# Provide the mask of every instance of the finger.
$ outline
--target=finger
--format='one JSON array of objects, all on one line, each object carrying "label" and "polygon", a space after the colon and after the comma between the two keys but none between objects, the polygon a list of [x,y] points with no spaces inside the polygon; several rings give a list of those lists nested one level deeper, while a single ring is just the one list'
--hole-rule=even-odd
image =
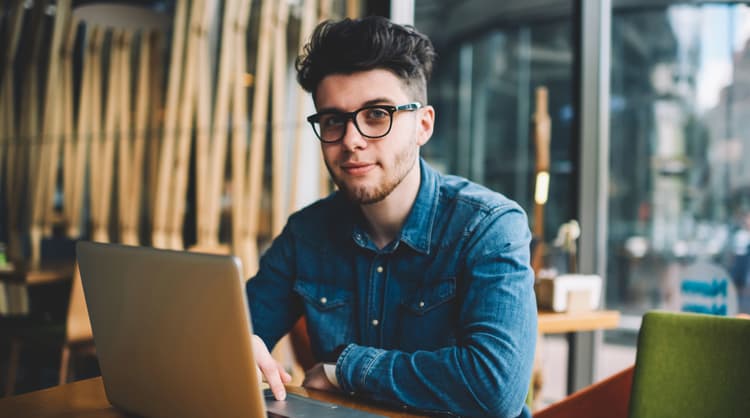
[{"label": "finger", "polygon": [[292,380],[292,376],[288,373],[282,368],[281,369],[281,378],[284,383],[290,383]]},{"label": "finger", "polygon": [[278,370],[274,370],[267,374],[266,375],[269,385],[274,395],[277,400],[284,400],[286,397],[286,391],[279,372]]}]

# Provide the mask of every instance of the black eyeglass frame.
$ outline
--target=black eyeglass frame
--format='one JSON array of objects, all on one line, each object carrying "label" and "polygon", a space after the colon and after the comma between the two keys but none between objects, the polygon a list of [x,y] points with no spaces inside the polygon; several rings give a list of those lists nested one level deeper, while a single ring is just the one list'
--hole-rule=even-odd
[{"label": "black eyeglass frame", "polygon": [[[306,119],[310,124],[316,136],[321,142],[330,144],[340,142],[346,134],[346,125],[344,128],[340,137],[335,140],[325,140],[321,137],[321,133],[315,128],[315,124],[319,123],[321,116],[333,114],[343,117],[348,122],[350,119],[359,133],[364,137],[370,139],[378,139],[387,136],[391,131],[393,123],[393,114],[399,111],[416,111],[424,106],[419,102],[412,102],[405,104],[396,106],[390,105],[368,105],[351,112],[343,112],[332,110],[316,113],[309,116]],[[371,136],[363,133],[357,122],[356,117],[360,112],[368,109],[381,109],[387,111],[390,117],[389,126],[384,134],[375,136]]]}]

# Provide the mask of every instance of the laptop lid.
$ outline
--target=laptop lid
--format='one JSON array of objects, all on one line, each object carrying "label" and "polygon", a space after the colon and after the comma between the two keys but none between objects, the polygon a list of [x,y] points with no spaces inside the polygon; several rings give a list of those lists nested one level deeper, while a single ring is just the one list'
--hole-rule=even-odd
[{"label": "laptop lid", "polygon": [[251,325],[239,260],[234,257],[161,250],[100,243],[78,242],[77,255],[106,394],[111,404],[128,411],[150,417],[220,417],[232,416],[265,417],[264,403],[251,348]]}]

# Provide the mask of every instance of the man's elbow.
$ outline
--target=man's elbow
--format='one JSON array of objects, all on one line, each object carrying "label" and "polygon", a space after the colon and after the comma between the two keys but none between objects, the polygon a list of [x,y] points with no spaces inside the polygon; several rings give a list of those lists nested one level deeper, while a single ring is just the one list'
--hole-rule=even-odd
[{"label": "man's elbow", "polygon": [[522,414],[530,381],[523,379],[496,379],[490,385],[486,382],[478,382],[474,387],[475,407],[477,409],[468,415],[472,416],[507,418],[514,418],[518,417]]}]

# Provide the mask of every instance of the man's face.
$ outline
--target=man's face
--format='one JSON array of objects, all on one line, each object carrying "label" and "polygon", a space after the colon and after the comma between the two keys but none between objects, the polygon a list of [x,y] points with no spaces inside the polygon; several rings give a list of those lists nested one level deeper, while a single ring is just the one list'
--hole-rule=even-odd
[{"label": "man's face", "polygon": [[[375,139],[364,138],[351,121],[347,122],[346,131],[342,140],[336,143],[322,143],[322,151],[325,163],[332,178],[339,188],[356,203],[369,204],[381,201],[393,192],[410,172],[418,168],[418,148],[428,141],[432,133],[434,118],[434,110],[428,106],[415,111],[401,111],[394,113],[392,127],[387,136]],[[315,97],[318,112],[329,110],[352,112],[365,106],[381,104],[396,106],[403,105],[414,101],[403,82],[389,70],[376,69],[352,74],[335,74],[325,77],[318,86]]]}]

